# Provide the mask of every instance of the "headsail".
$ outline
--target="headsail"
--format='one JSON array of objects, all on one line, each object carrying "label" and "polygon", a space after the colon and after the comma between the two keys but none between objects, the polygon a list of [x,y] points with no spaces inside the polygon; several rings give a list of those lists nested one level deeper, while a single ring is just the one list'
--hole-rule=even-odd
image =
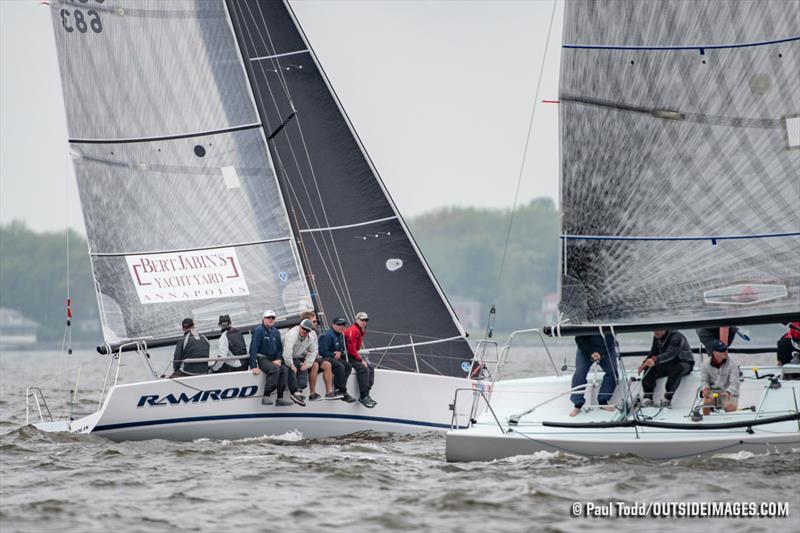
[{"label": "headsail", "polygon": [[724,320],[768,320],[800,313],[800,93],[800,3],[779,1],[692,1],[628,2],[579,0],[566,3],[560,87],[562,218],[561,309],[565,323],[582,325],[637,324]]},{"label": "headsail", "polygon": [[214,328],[218,314],[230,314],[239,324],[255,322],[267,306],[284,316],[309,308],[311,301],[259,120],[224,4],[218,1],[90,0],[81,3],[50,0],[70,138],[106,341],[117,342],[134,338],[164,338],[175,334],[181,317],[192,316],[200,329]]},{"label": "headsail", "polygon": [[320,309],[329,319],[338,314],[352,319],[357,311],[367,311],[372,318],[366,341],[372,347],[399,347],[375,352],[372,360],[390,368],[463,375],[462,363],[472,359],[472,352],[452,310],[416,246],[324,74],[289,6],[280,1],[228,0],[232,21],[242,48],[260,112],[290,212],[296,223],[313,280],[312,286]]}]

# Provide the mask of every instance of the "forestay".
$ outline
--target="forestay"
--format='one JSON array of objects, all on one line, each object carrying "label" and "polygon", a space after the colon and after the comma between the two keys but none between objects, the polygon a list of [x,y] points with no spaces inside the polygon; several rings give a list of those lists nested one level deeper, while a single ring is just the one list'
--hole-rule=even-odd
[{"label": "forestay", "polygon": [[311,306],[310,298],[253,99],[223,1],[94,0],[66,2],[50,0],[62,80],[70,140],[91,255],[106,341],[168,337],[179,331],[182,317],[193,317],[200,330],[215,327],[218,314],[230,314],[237,323],[255,323],[267,306],[282,315],[293,315]]},{"label": "forestay", "polygon": [[629,2],[576,0],[566,3],[560,87],[562,180],[562,249],[561,307],[563,322],[575,324],[654,324],[684,321],[782,317],[800,312],[800,81],[800,3],[783,1],[691,1]]},{"label": "forestay", "polygon": [[358,311],[367,311],[371,318],[365,341],[368,347],[396,347],[378,350],[372,354],[372,361],[393,369],[464,375],[473,354],[451,308],[422,257],[332,89],[291,9],[281,1],[229,0],[228,5],[256,97],[260,113],[293,223],[298,230],[317,305],[328,321],[339,314],[352,320]]}]

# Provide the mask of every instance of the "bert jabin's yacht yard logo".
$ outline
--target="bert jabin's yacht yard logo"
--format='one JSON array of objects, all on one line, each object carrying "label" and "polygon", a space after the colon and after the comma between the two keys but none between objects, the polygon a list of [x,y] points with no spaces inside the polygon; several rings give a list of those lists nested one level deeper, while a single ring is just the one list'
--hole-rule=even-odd
[{"label": "bert jabin's yacht yard logo", "polygon": [[126,256],[131,276],[142,304],[171,302],[248,295],[249,292],[243,272],[234,248],[222,248],[222,249]]}]

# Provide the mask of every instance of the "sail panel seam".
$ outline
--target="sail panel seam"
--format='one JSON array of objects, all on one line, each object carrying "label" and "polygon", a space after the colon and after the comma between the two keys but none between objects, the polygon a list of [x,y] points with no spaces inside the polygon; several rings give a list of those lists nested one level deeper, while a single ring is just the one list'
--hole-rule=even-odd
[{"label": "sail panel seam", "polygon": [[358,227],[389,221],[397,219],[397,216],[391,216],[378,219],[346,225],[324,227],[314,228],[309,228],[300,230],[301,233],[308,233],[328,231],[332,231],[336,230],[353,228]]},{"label": "sail panel seam", "polygon": [[264,56],[249,58],[250,61],[257,61],[274,59],[278,58],[306,53],[310,53],[308,49],[303,49],[305,50],[300,50],[296,51]]},{"label": "sail panel seam", "polygon": [[125,138],[115,139],[87,139],[71,138],[67,141],[72,144],[117,144],[134,143],[163,141],[206,136],[260,128],[262,123],[254,123],[244,125],[199,132],[178,134],[162,136]]},{"label": "sail panel seam", "polygon": [[417,343],[404,344],[404,345],[387,346],[371,348],[365,348],[364,351],[368,352],[386,350],[391,350],[403,348],[416,347],[454,341],[459,340],[466,340],[461,335],[442,339]]},{"label": "sail panel seam", "polygon": [[128,252],[90,252],[89,255],[96,257],[113,257],[118,256],[141,255],[169,253],[178,253],[205,250],[211,250],[225,248],[234,248],[281,242],[292,241],[292,236],[270,239],[226,244],[211,246],[205,246],[192,248],[159,250]]},{"label": "sail panel seam", "polygon": [[800,236],[800,232],[784,232],[780,233],[767,233],[747,235],[693,236],[622,236],[600,235],[582,235],[566,234],[559,236],[563,240],[598,240],[621,241],[708,241],[750,239],[756,239],[786,237]]},{"label": "sail panel seam", "polygon": [[681,50],[699,50],[702,54],[704,50],[719,49],[729,49],[753,47],[764,46],[778,44],[800,40],[800,36],[795,36],[782,39],[749,43],[738,43],[718,45],[694,45],[672,46],[640,46],[618,45],[588,45],[568,44],[562,45],[562,48],[569,49],[619,50],[640,51],[658,51]]}]

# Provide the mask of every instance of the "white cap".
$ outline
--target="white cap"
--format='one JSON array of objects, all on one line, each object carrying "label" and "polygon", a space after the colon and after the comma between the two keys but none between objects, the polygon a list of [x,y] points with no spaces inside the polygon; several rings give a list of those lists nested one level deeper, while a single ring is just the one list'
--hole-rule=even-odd
[{"label": "white cap", "polygon": [[272,317],[272,318],[276,317],[276,315],[275,311],[271,309],[268,309],[264,312],[263,317],[263,318]]},{"label": "white cap", "polygon": [[368,320],[369,318],[366,312],[359,312],[355,317],[356,319],[363,320]]}]

